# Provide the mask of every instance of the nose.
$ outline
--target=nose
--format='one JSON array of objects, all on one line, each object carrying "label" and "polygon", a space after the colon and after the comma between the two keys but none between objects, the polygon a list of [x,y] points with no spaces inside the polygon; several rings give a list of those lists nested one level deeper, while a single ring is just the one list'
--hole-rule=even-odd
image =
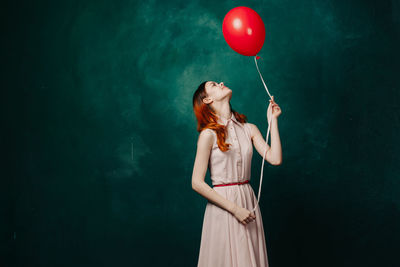
[{"label": "nose", "polygon": [[222,88],[224,85],[224,83],[222,82],[220,84]]}]

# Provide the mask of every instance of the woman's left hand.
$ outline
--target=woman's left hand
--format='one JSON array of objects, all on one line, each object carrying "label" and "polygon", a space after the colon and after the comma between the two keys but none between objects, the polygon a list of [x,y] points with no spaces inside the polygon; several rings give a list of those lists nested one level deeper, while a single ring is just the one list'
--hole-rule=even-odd
[{"label": "woman's left hand", "polygon": [[271,115],[274,118],[278,118],[281,113],[282,113],[281,109],[278,105],[274,100],[274,96],[272,96],[272,100],[270,99],[269,101],[270,103],[268,107],[267,114],[267,118],[269,122]]}]

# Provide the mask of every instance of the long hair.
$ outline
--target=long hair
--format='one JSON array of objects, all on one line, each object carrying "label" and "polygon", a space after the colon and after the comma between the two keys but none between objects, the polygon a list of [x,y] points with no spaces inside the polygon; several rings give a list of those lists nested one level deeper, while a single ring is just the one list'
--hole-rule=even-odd
[{"label": "long hair", "polygon": [[[195,92],[193,96],[193,107],[194,113],[197,119],[197,131],[200,132],[205,129],[208,128],[215,131],[217,135],[217,143],[220,150],[224,152],[230,149],[229,148],[230,144],[225,142],[227,134],[225,126],[218,123],[218,117],[216,113],[209,104],[205,104],[202,100],[207,96],[205,89],[206,80],[200,84],[198,88]],[[243,114],[236,112],[229,103],[231,110],[235,117],[239,122],[243,123],[247,122],[247,117]]]}]

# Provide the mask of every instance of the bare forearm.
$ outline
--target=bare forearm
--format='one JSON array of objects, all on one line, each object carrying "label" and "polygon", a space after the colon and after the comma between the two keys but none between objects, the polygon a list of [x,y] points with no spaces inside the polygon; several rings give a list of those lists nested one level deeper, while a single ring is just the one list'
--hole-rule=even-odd
[{"label": "bare forearm", "polygon": [[235,210],[236,206],[237,205],[233,202],[225,198],[221,195],[218,193],[206,183],[204,182],[199,182],[197,183],[192,185],[193,189],[194,190],[205,198],[209,201],[215,204],[231,213]]},{"label": "bare forearm", "polygon": [[271,156],[272,161],[277,162],[275,163],[280,164],[282,161],[282,149],[281,144],[278,127],[278,119],[274,117],[271,121],[271,129],[270,127],[271,135],[271,151],[269,152]]}]

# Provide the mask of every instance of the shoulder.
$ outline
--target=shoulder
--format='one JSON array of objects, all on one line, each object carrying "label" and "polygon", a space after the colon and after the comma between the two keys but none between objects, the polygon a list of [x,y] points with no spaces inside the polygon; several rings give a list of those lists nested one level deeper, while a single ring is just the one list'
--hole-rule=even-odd
[{"label": "shoulder", "polygon": [[251,135],[252,139],[254,135],[258,129],[256,125],[252,123],[246,122],[245,124],[247,125],[250,130]]},{"label": "shoulder", "polygon": [[206,128],[202,130],[199,134],[201,136],[203,136],[209,138],[214,137],[215,133],[215,131],[209,128]]},{"label": "shoulder", "polygon": [[198,145],[202,145],[204,146],[211,147],[214,141],[215,136],[215,132],[212,130],[208,128],[204,129],[199,133],[198,141]]},{"label": "shoulder", "polygon": [[248,123],[246,123],[250,129],[251,135],[252,138],[256,136],[261,136],[259,135],[263,136],[262,135],[259,129],[255,124],[251,123],[246,122]]}]

